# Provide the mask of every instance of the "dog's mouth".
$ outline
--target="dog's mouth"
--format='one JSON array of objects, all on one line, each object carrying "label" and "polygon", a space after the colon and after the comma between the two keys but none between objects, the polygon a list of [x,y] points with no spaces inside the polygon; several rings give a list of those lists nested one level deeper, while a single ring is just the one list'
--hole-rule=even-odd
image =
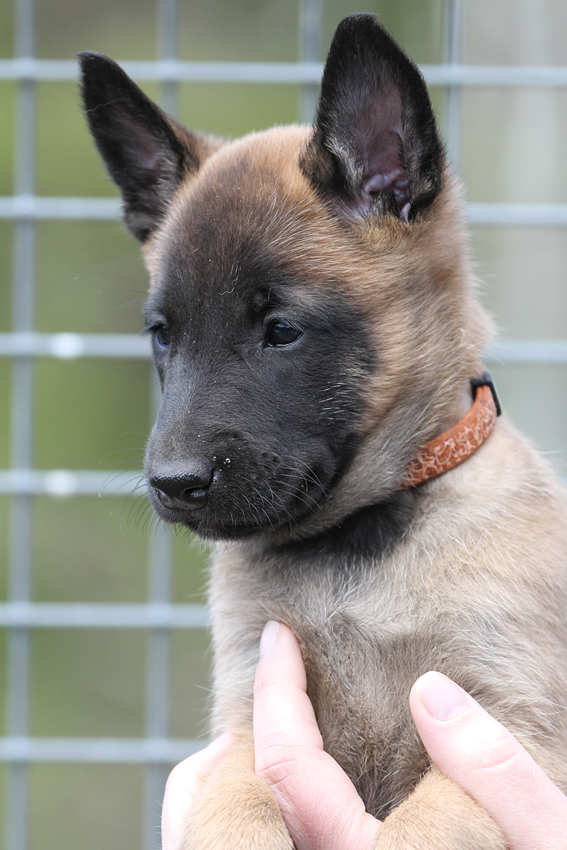
[{"label": "dog's mouth", "polygon": [[168,472],[169,465],[160,471],[155,468],[148,471],[148,485],[153,506],[160,518],[167,522],[187,527],[202,537],[214,539],[238,539],[288,527],[292,529],[304,518],[318,509],[327,496],[335,470],[318,464],[300,470],[276,463],[267,475],[267,469],[239,469],[240,464],[227,457],[218,465],[204,461],[193,461],[183,464],[183,470],[177,465],[174,472]]}]

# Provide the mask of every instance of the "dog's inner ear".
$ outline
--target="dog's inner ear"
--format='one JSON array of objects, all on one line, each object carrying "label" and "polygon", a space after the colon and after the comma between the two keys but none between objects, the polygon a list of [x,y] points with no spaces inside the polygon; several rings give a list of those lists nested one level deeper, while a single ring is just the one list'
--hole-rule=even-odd
[{"label": "dog's inner ear", "polygon": [[372,15],[352,15],[342,21],[337,28],[325,66],[318,109],[312,138],[300,162],[303,171],[319,191],[345,214],[352,218],[361,218],[370,213],[391,213],[408,222],[434,201],[441,185],[442,151],[426,86],[418,69]]},{"label": "dog's inner ear", "polygon": [[171,119],[141,90],[115,62],[102,54],[84,52],[79,55],[82,74],[82,89],[85,112],[95,142],[111,176],[121,191],[124,203],[124,217],[127,228],[143,243],[162,219],[165,208],[181,182],[191,173],[197,171],[203,159],[215,145],[204,137],[194,135]]},{"label": "dog's inner ear", "polygon": [[355,128],[355,159],[362,163],[362,180],[358,199],[363,211],[370,209],[375,202],[392,207],[402,219],[408,220],[410,205],[408,176],[401,143],[402,131],[401,103],[397,91],[392,90],[378,104],[374,103],[358,117],[358,123]]}]

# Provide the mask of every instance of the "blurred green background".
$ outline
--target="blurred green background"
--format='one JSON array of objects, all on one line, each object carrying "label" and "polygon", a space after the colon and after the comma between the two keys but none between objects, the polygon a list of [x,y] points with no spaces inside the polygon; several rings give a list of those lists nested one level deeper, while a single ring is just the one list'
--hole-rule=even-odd
[{"label": "blurred green background", "polygon": [[[34,372],[34,466],[39,469],[88,469],[109,471],[109,480],[128,480],[141,466],[145,439],[152,422],[149,362],[39,359]],[[33,630],[30,734],[44,737],[143,736],[144,730],[146,635],[140,631]],[[106,497],[36,498],[34,507],[33,546],[33,600],[45,602],[143,602],[147,596],[148,539],[154,528],[144,498]],[[459,167],[470,201],[567,202],[567,173],[562,146],[567,124],[566,88],[469,88],[462,95],[462,149]],[[139,333],[146,278],[137,246],[116,222],[41,221],[37,223],[35,329],[42,332]],[[471,246],[486,306],[496,318],[502,338],[567,339],[567,245],[564,228],[475,227]],[[136,766],[45,765],[30,769],[30,846],[36,850],[140,847],[145,769]],[[298,56],[299,3],[281,0],[179,0],[178,57],[187,60],[294,61]],[[119,60],[158,58],[158,11],[153,0],[38,0],[36,7],[36,56],[66,60],[82,49],[100,50]],[[474,64],[566,64],[567,4],[562,0],[470,0],[464,3],[464,61]],[[87,135],[74,82],[44,82],[37,85],[36,193],[49,196],[112,196],[116,195]],[[230,137],[299,118],[301,91],[296,85],[180,84],[178,118],[190,126]],[[567,368],[563,366],[497,366],[492,367],[505,409],[545,452],[563,475],[567,472]],[[418,63],[445,62],[448,3],[441,0],[379,0],[363,4],[324,0],[321,60],[339,18],[355,10],[375,11]],[[177,631],[173,634],[170,734],[178,739],[205,735],[209,657],[205,632]],[[181,534],[174,538],[173,602],[204,601],[206,552]],[[0,197],[14,190],[16,82],[0,82]],[[0,219],[0,333],[12,329],[12,268],[14,225]],[[0,468],[9,467],[12,367],[8,358],[0,358]],[[6,598],[6,569],[9,548],[10,498],[0,497],[0,601]],[[0,2],[0,58],[14,56],[15,4]],[[439,86],[431,91],[442,125],[447,94]],[[0,630],[0,689],[5,690],[4,637]],[[159,86],[143,85],[150,95],[160,99]],[[4,728],[4,703],[0,699],[0,729]]]}]

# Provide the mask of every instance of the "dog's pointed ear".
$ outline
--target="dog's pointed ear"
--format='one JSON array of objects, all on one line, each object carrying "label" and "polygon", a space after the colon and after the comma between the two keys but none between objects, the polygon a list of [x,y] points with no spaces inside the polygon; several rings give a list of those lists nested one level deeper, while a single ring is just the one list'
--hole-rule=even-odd
[{"label": "dog's pointed ear", "polygon": [[370,213],[392,213],[409,222],[431,204],[440,190],[443,155],[425,82],[417,67],[383,28],[373,14],[357,14],[345,18],[337,27],[324,70],[320,99],[312,138],[300,163],[303,171],[321,193],[350,218],[359,219]]},{"label": "dog's pointed ear", "polygon": [[197,171],[202,161],[221,144],[219,140],[193,134],[167,116],[130,78],[117,63],[102,54],[82,51],[79,55],[82,77],[82,91],[84,108],[92,135],[111,176],[121,191],[124,203],[124,218],[126,225],[136,238],[144,242],[162,219],[165,208],[181,182],[190,174]]}]

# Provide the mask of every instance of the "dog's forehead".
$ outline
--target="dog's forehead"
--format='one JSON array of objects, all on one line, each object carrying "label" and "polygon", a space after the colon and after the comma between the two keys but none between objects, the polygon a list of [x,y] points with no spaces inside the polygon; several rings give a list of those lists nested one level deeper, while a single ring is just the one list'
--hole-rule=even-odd
[{"label": "dog's forehead", "polygon": [[[236,283],[241,291],[244,286],[251,297],[256,297],[258,288],[302,279],[311,287],[320,280],[320,248],[327,257],[334,225],[321,215],[320,203],[300,170],[298,162],[305,134],[302,128],[292,128],[291,134],[287,129],[254,136],[229,145],[205,164],[200,173],[179,192],[148,253],[153,292],[163,288],[181,288],[197,297],[205,288],[210,296],[230,293]],[[326,282],[334,275],[329,263]]]},{"label": "dog's forehead", "polygon": [[180,190],[148,246],[146,257],[151,277],[150,293],[154,304],[169,303],[176,313],[183,306],[191,323],[215,312],[220,322],[224,313],[254,310],[256,300],[268,291],[272,300],[318,312],[321,304],[347,299],[353,308],[369,317],[380,315],[383,298],[391,302],[394,283],[406,277],[400,253],[408,226],[389,215],[375,225],[372,221],[354,228],[323,199],[300,168],[300,161],[311,134],[307,128],[289,127],[266,131],[223,146]]}]

